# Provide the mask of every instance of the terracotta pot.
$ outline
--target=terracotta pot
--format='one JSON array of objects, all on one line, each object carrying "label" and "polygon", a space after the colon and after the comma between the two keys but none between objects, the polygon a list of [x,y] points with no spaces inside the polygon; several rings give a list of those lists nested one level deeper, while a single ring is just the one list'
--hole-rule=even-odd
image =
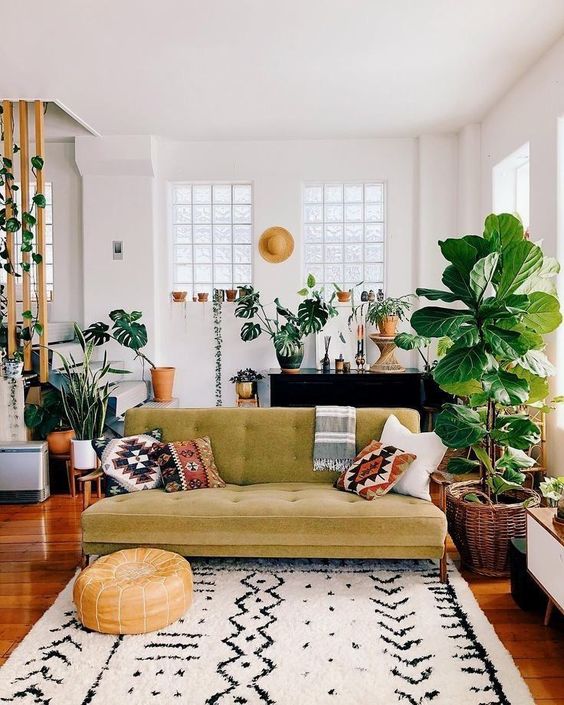
[{"label": "terracotta pot", "polygon": [[172,293],[172,297],[174,302],[183,302],[186,300],[187,292],[185,291],[173,291]]},{"label": "terracotta pot", "polygon": [[154,400],[158,402],[167,402],[172,400],[172,395],[175,372],[175,367],[157,367],[151,368],[151,372],[153,391]]},{"label": "terracotta pot", "polygon": [[71,439],[72,449],[72,458],[75,469],[83,470],[90,469],[95,469],[97,465],[97,456],[92,444],[92,440],[81,440]]},{"label": "terracotta pot", "polygon": [[398,316],[389,316],[379,321],[378,326],[381,335],[387,337],[395,337],[397,333],[397,327],[399,319]]},{"label": "terracotta pot", "polygon": [[239,397],[243,399],[251,399],[254,394],[254,382],[236,382],[236,391]]},{"label": "terracotta pot", "polygon": [[226,292],[226,298],[228,302],[233,302],[236,300],[237,296],[237,289],[227,289]]},{"label": "terracotta pot", "polygon": [[209,297],[209,293],[204,292],[200,292],[197,294],[198,300],[198,302],[207,302]]},{"label": "terracotta pot", "polygon": [[337,291],[337,298],[340,303],[345,303],[350,301],[351,299],[351,292],[349,291]]},{"label": "terracotta pot", "polygon": [[74,430],[70,429],[53,431],[48,434],[46,438],[48,445],[49,453],[55,455],[64,455],[70,453],[71,443],[75,436]]}]

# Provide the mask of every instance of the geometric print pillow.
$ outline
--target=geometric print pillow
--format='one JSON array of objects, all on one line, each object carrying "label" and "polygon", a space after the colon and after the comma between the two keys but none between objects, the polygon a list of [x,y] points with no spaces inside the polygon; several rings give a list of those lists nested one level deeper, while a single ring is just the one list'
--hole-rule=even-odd
[{"label": "geometric print pillow", "polygon": [[153,429],[145,434],[111,439],[104,438],[93,440],[92,444],[101,462],[101,468],[105,474],[106,496],[113,496],[148,489],[153,489],[162,485],[160,468],[151,456],[152,451],[157,447],[162,436],[161,429]]},{"label": "geometric print pillow", "polygon": [[393,446],[384,446],[378,441],[372,441],[367,447],[360,452],[347,470],[343,471],[334,485],[339,489],[355,493],[367,500],[371,500],[378,496],[384,495],[394,486],[416,458],[414,454],[407,453]]},{"label": "geometric print pillow", "polygon": [[214,459],[210,439],[206,437],[194,439],[194,440],[161,444],[154,450],[152,457],[159,466],[165,491],[172,492],[211,488],[225,487],[225,483],[219,475]]}]

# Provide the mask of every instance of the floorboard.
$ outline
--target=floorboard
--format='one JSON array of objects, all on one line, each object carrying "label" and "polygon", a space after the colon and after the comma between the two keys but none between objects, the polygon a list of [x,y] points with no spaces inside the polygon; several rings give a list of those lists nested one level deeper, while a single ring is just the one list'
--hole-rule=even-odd
[{"label": "floorboard", "polygon": [[[10,654],[73,576],[80,561],[80,517],[83,499],[62,495],[54,495],[41,505],[0,506],[0,665],[5,662]],[[543,627],[543,611],[523,612],[512,599],[508,580],[484,578],[463,570],[463,575],[468,582],[478,602],[504,644],[515,660],[532,693],[537,705],[564,705],[564,619],[557,613],[549,628]],[[451,543],[448,550],[452,557],[458,558]]]}]

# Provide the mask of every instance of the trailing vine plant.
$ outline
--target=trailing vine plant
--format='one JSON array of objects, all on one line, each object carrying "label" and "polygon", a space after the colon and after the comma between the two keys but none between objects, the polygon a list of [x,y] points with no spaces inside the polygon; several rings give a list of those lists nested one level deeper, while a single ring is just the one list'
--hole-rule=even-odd
[{"label": "trailing vine plant", "polygon": [[222,345],[223,341],[222,334],[222,301],[218,292],[214,289],[212,300],[213,323],[214,331],[215,372],[215,403],[216,407],[222,406]]},{"label": "trailing vine plant", "polygon": [[[36,187],[35,192],[31,199],[29,210],[21,212],[14,194],[20,189],[15,182],[12,159],[0,154],[0,266],[9,276],[20,277],[20,271],[30,273],[33,265],[38,266],[42,261],[42,255],[36,251],[35,236],[33,230],[37,221],[36,216],[38,208],[46,208],[46,199],[44,194],[38,192]],[[25,325],[21,333],[21,339],[29,345],[35,333],[39,335],[43,332],[43,328],[38,319],[38,305],[35,314],[31,309],[23,311],[22,315]],[[16,242],[21,231],[21,243],[19,249],[22,256],[19,262],[14,262],[7,246],[7,234],[12,233]],[[40,155],[30,157],[31,170],[33,177],[37,179],[37,173],[44,168],[44,160]],[[0,107],[0,121],[1,139],[4,140],[4,117],[2,105]],[[36,280],[32,275],[34,300],[38,304],[38,294]],[[20,147],[14,142],[13,149],[14,156],[20,151]],[[25,260],[25,254],[29,254],[29,262]]]}]

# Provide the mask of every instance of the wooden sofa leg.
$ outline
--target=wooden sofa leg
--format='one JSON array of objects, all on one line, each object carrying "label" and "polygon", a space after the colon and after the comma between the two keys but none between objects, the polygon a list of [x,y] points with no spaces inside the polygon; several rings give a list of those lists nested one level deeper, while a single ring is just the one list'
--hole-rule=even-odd
[{"label": "wooden sofa leg", "polygon": [[440,583],[448,583],[447,557],[446,546],[444,552],[440,560],[440,566],[439,564],[440,572]]}]

